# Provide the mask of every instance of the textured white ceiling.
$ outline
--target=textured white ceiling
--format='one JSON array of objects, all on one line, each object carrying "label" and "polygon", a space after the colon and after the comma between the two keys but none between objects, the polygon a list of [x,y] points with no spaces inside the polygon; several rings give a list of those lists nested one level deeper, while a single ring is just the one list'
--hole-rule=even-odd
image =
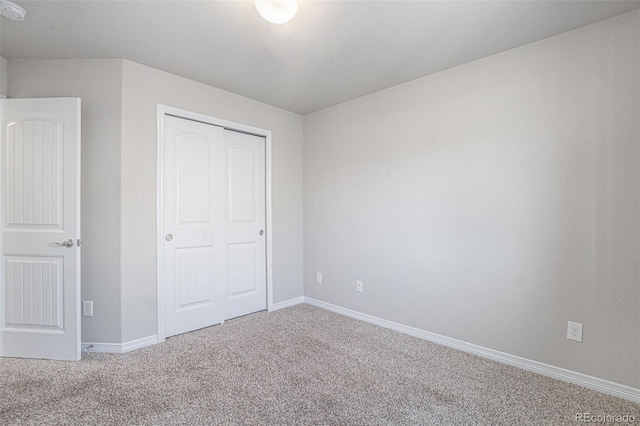
[{"label": "textured white ceiling", "polygon": [[513,48],[640,8],[640,1],[372,1],[300,1],[298,15],[289,23],[278,26],[262,20],[256,12],[252,1],[29,1],[13,0],[28,10],[25,22],[15,22],[2,18],[0,25],[0,56],[10,58],[124,58],[303,114],[502,51]]}]

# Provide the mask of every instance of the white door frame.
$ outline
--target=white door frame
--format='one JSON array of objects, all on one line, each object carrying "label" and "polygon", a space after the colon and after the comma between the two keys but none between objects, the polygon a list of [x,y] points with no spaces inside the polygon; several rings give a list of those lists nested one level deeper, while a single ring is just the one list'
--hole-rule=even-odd
[{"label": "white door frame", "polygon": [[157,236],[156,243],[157,279],[157,316],[158,322],[157,343],[165,342],[164,305],[164,293],[163,266],[160,248],[164,240],[161,227],[163,222],[163,148],[163,137],[164,133],[163,120],[164,114],[222,127],[226,129],[251,134],[265,138],[266,147],[265,182],[266,198],[265,202],[266,214],[266,255],[267,311],[271,311],[273,306],[273,273],[272,250],[272,209],[271,172],[272,168],[271,131],[209,116],[202,114],[169,106],[158,104],[157,109],[157,221],[156,232]]}]

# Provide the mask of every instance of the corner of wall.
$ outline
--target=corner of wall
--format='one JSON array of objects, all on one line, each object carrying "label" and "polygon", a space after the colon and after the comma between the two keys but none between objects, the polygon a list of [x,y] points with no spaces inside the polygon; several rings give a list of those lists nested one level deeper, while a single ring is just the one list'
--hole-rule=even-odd
[{"label": "corner of wall", "polygon": [[[147,93],[138,80],[148,78],[147,74],[140,76],[139,64],[122,59],[120,64],[121,74],[121,141],[120,174],[119,178],[120,190],[120,231],[123,238],[120,242],[121,316],[121,331],[122,341],[126,342],[155,335],[157,331],[157,309],[155,293],[156,267],[155,257],[156,249],[155,243],[156,151],[155,125],[156,115],[155,104],[149,102]],[[147,214],[153,211],[153,219]]]},{"label": "corner of wall", "polygon": [[118,177],[119,193],[119,220],[120,234],[121,238],[119,242],[120,246],[120,267],[119,271],[120,281],[120,328],[121,344],[125,344],[129,340],[130,316],[126,307],[129,297],[127,290],[127,275],[126,266],[128,254],[126,252],[127,242],[125,236],[127,233],[125,208],[127,204],[126,195],[124,189],[126,180],[125,173],[127,166],[124,151],[126,150],[125,146],[128,140],[125,125],[127,122],[127,115],[125,98],[127,92],[125,86],[125,76],[126,70],[125,59],[119,59],[119,67],[120,89],[119,95],[120,111],[120,120],[118,129],[120,134],[119,155],[120,153],[119,164],[120,172]]}]

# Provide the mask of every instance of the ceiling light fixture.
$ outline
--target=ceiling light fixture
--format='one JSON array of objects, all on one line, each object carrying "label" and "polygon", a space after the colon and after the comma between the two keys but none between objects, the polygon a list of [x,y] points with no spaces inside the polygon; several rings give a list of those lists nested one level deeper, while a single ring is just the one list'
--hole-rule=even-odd
[{"label": "ceiling light fixture", "polygon": [[26,11],[21,7],[16,4],[11,2],[7,0],[0,0],[0,15],[12,20],[19,21],[23,21],[26,15]]},{"label": "ceiling light fixture", "polygon": [[287,22],[293,18],[297,12],[297,0],[255,0],[255,6],[261,16],[266,20],[272,23],[278,24],[282,24]]}]

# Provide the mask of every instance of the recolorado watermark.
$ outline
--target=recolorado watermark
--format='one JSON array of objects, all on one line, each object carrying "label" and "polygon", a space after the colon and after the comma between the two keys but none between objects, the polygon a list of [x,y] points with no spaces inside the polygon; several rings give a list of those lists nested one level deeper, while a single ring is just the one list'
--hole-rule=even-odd
[{"label": "recolorado watermark", "polygon": [[631,424],[636,422],[636,416],[631,414],[597,414],[585,412],[583,413],[575,413],[575,421],[582,423],[610,424],[622,423]]}]

